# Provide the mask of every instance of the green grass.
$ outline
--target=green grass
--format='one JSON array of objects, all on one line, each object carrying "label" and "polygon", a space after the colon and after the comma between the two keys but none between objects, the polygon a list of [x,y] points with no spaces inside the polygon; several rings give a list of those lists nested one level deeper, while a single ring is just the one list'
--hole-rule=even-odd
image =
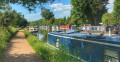
[{"label": "green grass", "polygon": [[4,52],[5,48],[6,48],[8,43],[12,36],[12,35],[16,33],[17,29],[13,27],[9,26],[8,28],[4,27],[0,27],[0,62],[1,62]]},{"label": "green grass", "polygon": [[35,36],[30,33],[26,28],[24,31],[24,35],[25,34],[27,40],[28,40],[29,43],[33,48],[36,52],[36,53],[40,55],[44,61],[45,62],[81,62],[79,61],[73,57],[67,54],[66,55],[67,51],[62,47],[59,49],[54,48],[47,44],[46,41],[42,40],[40,40]]}]

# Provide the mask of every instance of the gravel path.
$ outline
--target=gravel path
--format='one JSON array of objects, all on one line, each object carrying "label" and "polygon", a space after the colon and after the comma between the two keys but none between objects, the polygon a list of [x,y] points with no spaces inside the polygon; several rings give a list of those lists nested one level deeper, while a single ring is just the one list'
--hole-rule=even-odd
[{"label": "gravel path", "polygon": [[6,49],[3,60],[3,62],[43,62],[41,59],[41,57],[37,55],[30,45],[29,44],[27,40],[25,38],[24,34],[24,30],[19,30],[17,34],[12,38],[8,47],[8,49]]}]

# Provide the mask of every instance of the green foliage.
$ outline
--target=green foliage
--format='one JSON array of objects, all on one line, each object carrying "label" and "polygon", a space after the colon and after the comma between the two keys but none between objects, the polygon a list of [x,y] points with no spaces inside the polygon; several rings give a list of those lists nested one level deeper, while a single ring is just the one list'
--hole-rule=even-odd
[{"label": "green foliage", "polygon": [[6,27],[10,26],[21,27],[25,27],[27,25],[27,21],[24,17],[24,16],[20,14],[22,13],[18,13],[14,10],[12,11],[11,9],[10,11],[6,11],[2,13],[1,11],[0,16],[1,14],[0,19],[0,26],[5,26]]},{"label": "green foliage", "polygon": [[20,28],[11,27],[13,26],[8,26],[8,28],[7,28],[10,33],[13,34]]},{"label": "green foliage", "polygon": [[104,26],[112,25],[116,25],[115,26],[119,24],[119,21],[116,20],[113,13],[105,13],[102,17],[102,22]]},{"label": "green foliage", "polygon": [[4,3],[0,2],[0,10],[6,10],[7,9],[9,5],[6,3]]},{"label": "green foliage", "polygon": [[71,18],[71,22],[72,24],[76,24],[77,25],[78,20],[75,16],[74,14]]},{"label": "green foliage", "polygon": [[[40,25],[40,26],[43,25],[50,25],[48,26],[55,25],[68,25],[66,24],[70,23],[71,18],[70,17],[66,18],[67,17],[56,19],[53,17],[51,18],[50,19],[50,20],[41,19],[37,21],[35,21],[29,22],[29,26],[33,26]],[[76,21],[76,23],[77,23],[77,22]]]},{"label": "green foliage", "polygon": [[120,22],[120,0],[115,0],[114,3],[114,10],[113,11],[115,19],[116,20],[119,22]]},{"label": "green foliage", "polygon": [[0,62],[1,62],[1,60],[3,56],[5,48],[6,48],[9,41],[13,34],[15,34],[17,30],[16,28],[9,26],[8,28],[4,27],[0,27]]},{"label": "green foliage", "polygon": [[33,22],[29,22],[29,26],[34,26],[38,25],[38,22],[36,21],[31,21]]},{"label": "green foliage", "polygon": [[108,20],[109,22],[108,18],[109,20],[109,13],[105,13],[102,17],[102,22],[104,26],[108,26],[109,25]]},{"label": "green foliage", "polygon": [[46,9],[41,12],[42,17],[46,20],[48,20],[52,18],[54,18],[54,16],[53,12],[52,12],[48,9]]},{"label": "green foliage", "polygon": [[48,31],[46,30],[39,30],[39,33],[43,35],[42,41],[47,41]]},{"label": "green foliage", "polygon": [[[24,33],[29,43],[33,48],[36,52],[37,53],[43,58],[45,62],[80,62],[80,60],[78,60],[75,58],[67,54],[67,51],[63,48],[65,47],[61,48],[60,49],[60,50],[57,49],[52,47],[46,43],[45,42],[44,40],[40,40],[35,36],[30,33],[26,28],[24,31]],[[41,30],[41,34],[44,34],[46,32],[42,31]]]},{"label": "green foliage", "polygon": [[54,25],[55,18],[51,17],[53,18],[49,18],[51,19],[47,21],[47,25],[51,25],[49,26]]},{"label": "green foliage", "polygon": [[76,18],[78,22],[76,23],[81,24],[90,23],[91,24],[96,25],[100,24],[98,23],[101,22],[101,18],[104,13],[107,12],[106,6],[108,1],[109,0],[83,0],[85,1],[81,0],[71,0],[71,3],[73,7],[72,8],[71,15],[75,17],[76,17]]},{"label": "green foliage", "polygon": [[120,0],[115,0],[114,3],[114,9],[112,13],[105,13],[102,17],[102,22],[104,26],[113,25],[117,26],[118,24],[119,26],[120,18]]},{"label": "green foliage", "polygon": [[3,3],[8,3],[15,4],[19,4],[26,8],[27,9],[31,12],[31,11],[35,11],[36,8],[39,7],[42,9],[45,9],[43,5],[46,3],[51,3],[55,1],[56,0],[6,0],[8,1],[4,0],[0,0],[0,4]]}]

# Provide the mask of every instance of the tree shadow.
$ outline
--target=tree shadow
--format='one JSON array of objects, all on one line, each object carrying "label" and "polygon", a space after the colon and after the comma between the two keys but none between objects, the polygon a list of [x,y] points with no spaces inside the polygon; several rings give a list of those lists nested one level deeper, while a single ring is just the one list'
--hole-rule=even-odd
[{"label": "tree shadow", "polygon": [[11,54],[6,55],[6,56],[3,60],[3,62],[42,62],[44,61],[40,59],[42,58],[36,54],[31,54],[33,53],[29,54],[15,54],[9,55]]}]

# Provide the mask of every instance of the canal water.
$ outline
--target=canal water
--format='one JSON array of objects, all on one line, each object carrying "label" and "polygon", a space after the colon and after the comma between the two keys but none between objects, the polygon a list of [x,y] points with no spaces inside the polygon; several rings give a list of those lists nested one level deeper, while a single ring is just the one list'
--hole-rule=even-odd
[{"label": "canal water", "polygon": [[43,35],[39,33],[36,34],[36,35],[39,39],[40,41],[43,37]]},{"label": "canal water", "polygon": [[43,35],[38,32],[33,32],[31,33],[39,38],[40,41],[43,37]]},{"label": "canal water", "polygon": [[40,41],[43,37],[43,35],[39,33],[37,33],[37,37],[39,38]]}]

